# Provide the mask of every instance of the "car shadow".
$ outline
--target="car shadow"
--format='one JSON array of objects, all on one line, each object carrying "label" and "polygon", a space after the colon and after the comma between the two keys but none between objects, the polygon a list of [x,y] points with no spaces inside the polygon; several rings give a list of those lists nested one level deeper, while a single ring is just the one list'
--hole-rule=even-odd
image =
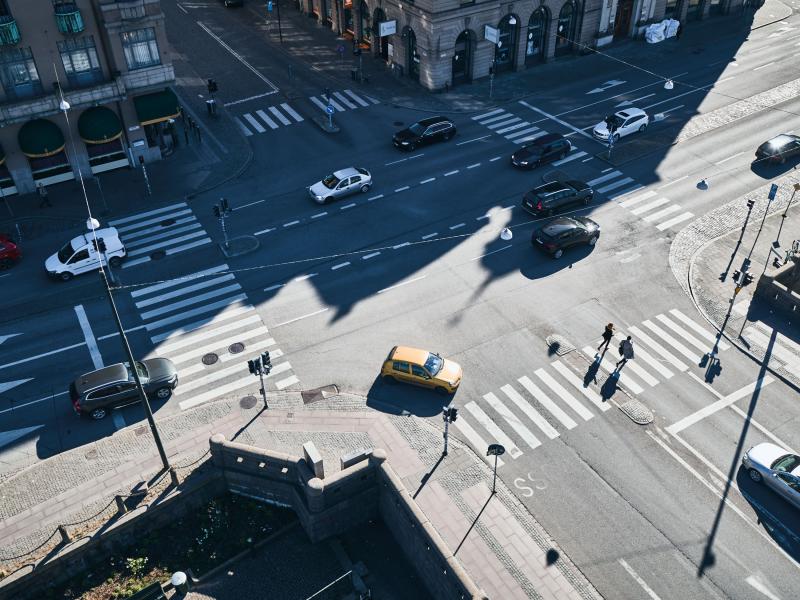
[{"label": "car shadow", "polygon": [[797,168],[800,163],[800,156],[787,158],[786,162],[782,164],[770,163],[756,160],[751,163],[751,171],[756,175],[766,180],[772,180],[784,175],[788,172]]},{"label": "car shadow", "polygon": [[420,417],[430,417],[441,413],[443,408],[449,405],[453,400],[456,394],[444,395],[428,389],[401,383],[388,383],[378,376],[374,380],[367,393],[367,407],[389,414],[402,415],[412,415]]},{"label": "car shadow", "polygon": [[587,258],[594,250],[594,246],[582,245],[565,250],[563,255],[557,259],[531,246],[531,257],[523,263],[519,270],[520,274],[530,280],[540,279],[554,274],[565,269],[571,269],[574,264]]}]

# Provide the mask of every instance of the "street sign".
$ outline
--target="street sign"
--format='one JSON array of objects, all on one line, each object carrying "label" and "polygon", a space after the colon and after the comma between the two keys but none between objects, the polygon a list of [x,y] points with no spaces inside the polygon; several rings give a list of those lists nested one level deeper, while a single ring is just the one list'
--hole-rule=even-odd
[{"label": "street sign", "polygon": [[391,20],[389,21],[384,21],[379,23],[379,37],[383,37],[397,33],[397,20]]},{"label": "street sign", "polygon": [[343,44],[338,44],[336,50],[339,54],[343,54],[345,49]]},{"label": "street sign", "polygon": [[267,5],[267,10],[268,12],[272,12],[273,10],[273,2],[272,0],[268,0]]},{"label": "street sign", "polygon": [[484,38],[488,41],[493,42],[491,43],[496,44],[500,41],[499,38],[499,29],[485,24],[484,33]]},{"label": "street sign", "polygon": [[490,444],[487,450],[487,456],[493,456],[491,455],[498,456],[505,454],[505,447],[500,444]]},{"label": "street sign", "polygon": [[334,108],[331,104],[327,105],[325,110],[328,115],[332,115],[333,114],[335,109]]},{"label": "street sign", "polygon": [[779,186],[778,185],[773,183],[771,186],[768,196],[768,198],[771,202],[775,197]]}]

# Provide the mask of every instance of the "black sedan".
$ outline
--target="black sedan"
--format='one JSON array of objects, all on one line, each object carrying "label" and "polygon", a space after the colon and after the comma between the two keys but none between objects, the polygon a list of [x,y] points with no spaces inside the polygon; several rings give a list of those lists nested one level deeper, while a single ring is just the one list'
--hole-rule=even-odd
[{"label": "black sedan", "polygon": [[584,217],[559,217],[547,223],[532,233],[531,242],[533,246],[538,247],[558,259],[563,255],[564,250],[571,246],[583,244],[595,246],[600,234],[600,226],[591,219]]},{"label": "black sedan", "polygon": [[554,133],[544,135],[538,138],[514,152],[511,156],[511,165],[520,169],[533,169],[545,163],[565,158],[572,149],[571,143],[563,135]]},{"label": "black sedan", "polygon": [[456,133],[456,127],[448,118],[441,116],[427,118],[421,120],[402,130],[394,134],[393,139],[394,146],[401,149],[411,151],[421,146],[440,141],[445,141],[451,139]]},{"label": "black sedan", "polygon": [[543,184],[526,193],[522,202],[522,208],[537,216],[543,215],[551,216],[557,211],[565,207],[578,204],[587,205],[591,202],[594,192],[588,184],[580,181],[571,180],[569,181],[554,181]]},{"label": "black sedan", "polygon": [[788,158],[800,156],[800,137],[789,134],[781,134],[771,139],[759,146],[756,152],[756,158],[760,161],[784,164]]}]

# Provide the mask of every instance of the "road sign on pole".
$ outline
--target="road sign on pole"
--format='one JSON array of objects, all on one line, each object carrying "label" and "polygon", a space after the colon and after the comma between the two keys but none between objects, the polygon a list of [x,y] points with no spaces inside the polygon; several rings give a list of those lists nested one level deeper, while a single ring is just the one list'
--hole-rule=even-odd
[{"label": "road sign on pole", "polygon": [[333,114],[335,109],[334,108],[333,106],[329,104],[329,105],[326,106],[326,110],[325,108],[327,114],[331,115]]},{"label": "road sign on pole", "polygon": [[495,458],[494,462],[492,494],[496,493],[496,483],[497,461],[499,456],[505,453],[505,447],[500,444],[494,443],[490,444],[487,450],[487,456],[494,456]]},{"label": "road sign on pole", "polygon": [[771,186],[768,196],[768,198],[771,202],[775,198],[777,191],[779,187],[777,184],[773,183]]}]

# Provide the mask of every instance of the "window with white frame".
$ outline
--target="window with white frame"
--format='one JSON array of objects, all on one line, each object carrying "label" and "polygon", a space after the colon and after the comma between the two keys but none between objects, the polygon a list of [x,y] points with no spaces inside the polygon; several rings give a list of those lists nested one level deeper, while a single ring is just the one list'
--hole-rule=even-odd
[{"label": "window with white frame", "polygon": [[87,85],[102,81],[103,76],[98,57],[94,40],[92,36],[87,36],[82,38],[68,39],[58,42],[58,47],[61,58],[69,83],[71,87]]},{"label": "window with white frame", "polygon": [[129,71],[161,64],[154,28],[147,28],[121,33],[123,49]]}]

